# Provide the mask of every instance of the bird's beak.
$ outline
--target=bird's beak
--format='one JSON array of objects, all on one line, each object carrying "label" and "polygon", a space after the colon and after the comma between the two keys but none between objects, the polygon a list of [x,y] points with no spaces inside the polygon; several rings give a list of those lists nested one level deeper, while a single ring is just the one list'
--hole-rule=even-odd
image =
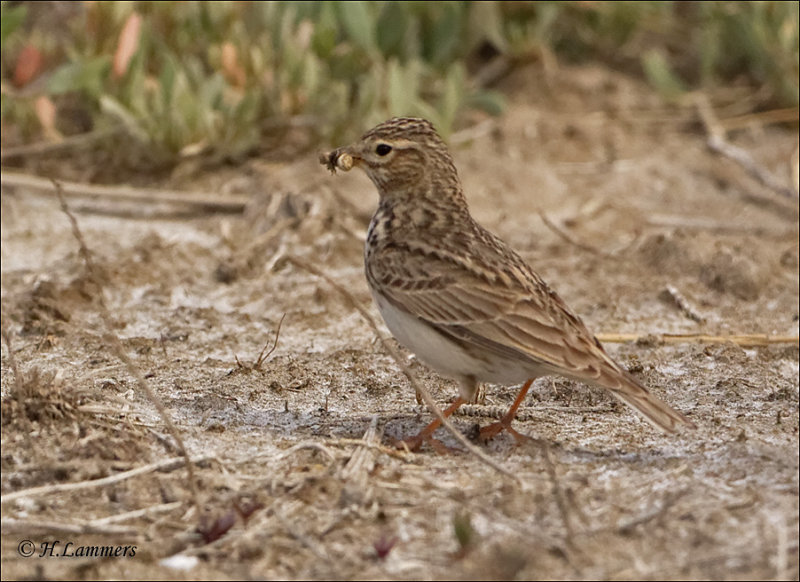
[{"label": "bird's beak", "polygon": [[336,149],[328,153],[321,154],[319,158],[320,163],[326,166],[329,171],[335,173],[337,169],[344,171],[348,171],[361,162],[362,160],[355,147],[351,145]]}]

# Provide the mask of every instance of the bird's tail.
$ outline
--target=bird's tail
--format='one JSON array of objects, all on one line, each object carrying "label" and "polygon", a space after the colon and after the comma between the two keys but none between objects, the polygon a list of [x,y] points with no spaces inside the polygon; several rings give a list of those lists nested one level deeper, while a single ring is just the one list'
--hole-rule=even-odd
[{"label": "bird's tail", "polygon": [[679,427],[696,428],[695,424],[683,414],[677,411],[655,396],[627,371],[619,370],[618,374],[614,374],[615,378],[608,378],[608,381],[603,383],[605,387],[609,389],[614,396],[640,414],[655,427],[665,432],[674,433]]}]

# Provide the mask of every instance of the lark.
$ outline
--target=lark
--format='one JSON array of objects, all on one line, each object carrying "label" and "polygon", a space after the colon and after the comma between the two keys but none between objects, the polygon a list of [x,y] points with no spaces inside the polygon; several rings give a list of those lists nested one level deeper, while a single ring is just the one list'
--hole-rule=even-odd
[{"label": "lark", "polygon": [[[477,223],[470,214],[454,162],[447,147],[430,122],[419,118],[393,118],[366,132],[358,142],[323,155],[319,160],[333,172],[358,167],[365,171],[379,192],[379,204],[368,230],[364,254],[366,278],[377,307],[394,337],[432,369],[459,382],[460,396],[444,411],[447,416],[473,397],[480,383],[523,384],[507,414],[498,422],[481,429],[481,438],[489,439],[505,429],[519,440],[524,438],[510,426],[534,379],[554,374],[604,388],[664,432],[674,432],[679,426],[695,428],[689,419],[656,397],[622,366],[613,360],[583,322],[522,258],[503,241]],[[431,438],[440,423],[437,419],[405,443],[413,449]]]}]

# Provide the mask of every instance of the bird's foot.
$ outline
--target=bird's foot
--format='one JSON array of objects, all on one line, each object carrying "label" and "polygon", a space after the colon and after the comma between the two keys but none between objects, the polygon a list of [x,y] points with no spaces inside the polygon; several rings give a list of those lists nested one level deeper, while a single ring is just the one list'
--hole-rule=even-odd
[{"label": "bird's foot", "polygon": [[412,437],[400,440],[395,438],[393,444],[397,449],[411,452],[415,452],[419,450],[423,444],[427,443],[433,448],[435,452],[442,455],[451,454],[458,452],[457,450],[447,446],[443,442],[428,435],[423,431]]},{"label": "bird's foot", "polygon": [[525,383],[520,390],[514,402],[506,414],[498,421],[480,429],[478,437],[479,441],[484,444],[496,436],[504,430],[514,437],[518,445],[528,442],[530,438],[518,432],[510,426],[515,417],[518,409],[525,397],[534,379],[532,378]]},{"label": "bird's foot", "polygon": [[511,427],[511,419],[503,418],[501,420],[488,425],[480,429],[478,438],[481,443],[485,444],[499,434],[504,430],[513,436],[518,445],[526,443],[530,438],[520,433]]},{"label": "bird's foot", "polygon": [[[416,436],[401,440],[395,440],[394,444],[398,449],[412,451],[417,451],[426,441],[438,454],[451,454],[458,451],[447,446],[432,436],[442,423],[439,418],[435,418],[432,422],[419,432]],[[465,401],[459,397],[441,413],[445,417],[449,417]]]}]

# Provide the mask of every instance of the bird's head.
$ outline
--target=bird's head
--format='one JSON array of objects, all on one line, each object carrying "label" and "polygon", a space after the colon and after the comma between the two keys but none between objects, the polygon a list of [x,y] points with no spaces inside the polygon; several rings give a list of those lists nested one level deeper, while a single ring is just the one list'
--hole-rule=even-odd
[{"label": "bird's head", "polygon": [[358,142],[335,150],[319,158],[334,173],[336,169],[347,171],[354,167],[363,169],[379,190],[381,197],[401,196],[430,191],[432,185],[444,190],[449,183],[459,190],[458,176],[447,146],[429,121],[423,118],[391,118],[365,133]]}]

